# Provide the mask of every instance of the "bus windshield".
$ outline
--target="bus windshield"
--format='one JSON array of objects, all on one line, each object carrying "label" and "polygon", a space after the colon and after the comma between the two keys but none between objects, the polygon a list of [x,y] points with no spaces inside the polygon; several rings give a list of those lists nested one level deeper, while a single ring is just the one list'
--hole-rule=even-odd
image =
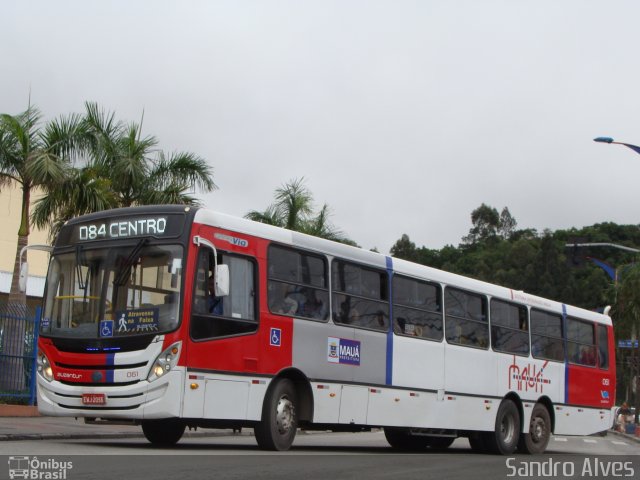
[{"label": "bus windshield", "polygon": [[83,248],[79,245],[75,251],[52,256],[47,279],[47,287],[41,331],[46,336],[92,339],[128,336],[140,334],[162,333],[174,330],[178,325],[183,252],[183,248],[178,245],[149,245],[146,239],[141,239],[137,244],[104,248]]}]

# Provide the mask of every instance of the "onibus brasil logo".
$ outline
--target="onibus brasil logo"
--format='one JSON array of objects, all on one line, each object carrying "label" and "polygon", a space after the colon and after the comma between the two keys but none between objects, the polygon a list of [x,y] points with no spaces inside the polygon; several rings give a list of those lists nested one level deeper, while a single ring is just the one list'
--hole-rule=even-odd
[{"label": "onibus brasil logo", "polygon": [[72,461],[60,461],[52,458],[42,459],[38,459],[38,457],[20,456],[9,456],[8,462],[9,474],[10,479],[15,479],[52,480],[64,480],[68,478],[67,471],[73,468]]}]

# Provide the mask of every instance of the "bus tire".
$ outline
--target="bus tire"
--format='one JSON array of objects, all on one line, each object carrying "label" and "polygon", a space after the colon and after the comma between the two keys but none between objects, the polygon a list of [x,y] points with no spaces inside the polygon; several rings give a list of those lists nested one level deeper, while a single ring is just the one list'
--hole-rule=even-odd
[{"label": "bus tire", "polygon": [[388,427],[384,427],[384,431],[385,437],[391,447],[397,450],[408,451],[421,451],[425,450],[429,444],[429,437],[423,436],[412,435],[408,429]]},{"label": "bus tire", "polygon": [[483,439],[485,445],[491,453],[506,455],[512,454],[517,448],[520,436],[520,416],[518,408],[513,401],[506,399],[501,402],[496,417],[494,432],[484,432]]},{"label": "bus tire", "polygon": [[520,440],[518,444],[518,451],[522,453],[531,454],[540,454],[545,451],[551,436],[551,419],[547,409],[542,403],[536,403],[532,412],[529,429],[529,433],[520,435]]},{"label": "bus tire", "polygon": [[255,436],[259,447],[265,450],[285,451],[289,449],[294,441],[298,425],[297,410],[297,394],[293,382],[288,379],[277,379],[268,393],[263,406],[262,419],[254,428]]},{"label": "bus tire", "polygon": [[485,444],[484,440],[485,436],[485,432],[471,432],[468,438],[471,449],[476,453],[480,453],[482,454],[487,453],[488,450]]},{"label": "bus tire", "polygon": [[170,418],[172,419],[148,420],[143,420],[141,423],[143,434],[148,441],[154,445],[159,446],[173,446],[180,440],[185,430],[185,424],[177,418]]},{"label": "bus tire", "polygon": [[427,437],[427,445],[431,451],[443,451],[449,448],[456,439],[452,437]]}]

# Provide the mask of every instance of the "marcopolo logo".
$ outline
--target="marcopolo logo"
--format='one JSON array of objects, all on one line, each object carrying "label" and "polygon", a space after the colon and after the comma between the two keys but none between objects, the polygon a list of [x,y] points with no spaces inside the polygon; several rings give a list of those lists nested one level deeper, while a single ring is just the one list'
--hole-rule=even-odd
[{"label": "marcopolo logo", "polygon": [[334,337],[328,337],[327,362],[332,363],[360,366],[361,347],[361,343],[358,341]]},{"label": "marcopolo logo", "polygon": [[64,480],[69,478],[66,473],[74,467],[71,461],[60,461],[52,458],[42,459],[38,459],[38,457],[20,456],[10,456],[8,460],[9,476],[10,479],[18,479],[16,478],[39,480]]}]

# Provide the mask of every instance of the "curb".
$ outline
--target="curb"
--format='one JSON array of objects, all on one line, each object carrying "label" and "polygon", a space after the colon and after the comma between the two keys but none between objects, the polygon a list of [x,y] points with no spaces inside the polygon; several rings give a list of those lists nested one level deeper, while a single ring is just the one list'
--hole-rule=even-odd
[{"label": "curb", "polygon": [[640,437],[638,437],[623,433],[612,430],[607,431],[608,434],[612,434],[621,438],[624,438],[631,441],[638,443],[640,443]]},{"label": "curb", "polygon": [[[23,441],[46,440],[77,440],[100,439],[115,439],[138,438],[144,438],[144,434],[141,431],[138,432],[90,433],[57,433],[35,434],[0,434],[0,442],[7,441]],[[228,432],[202,431],[203,432],[185,431],[183,438],[198,438],[232,436],[252,436],[253,433],[236,434]]]},{"label": "curb", "polygon": [[0,404],[0,417],[36,417],[40,416],[37,406],[14,405],[6,404]]}]

